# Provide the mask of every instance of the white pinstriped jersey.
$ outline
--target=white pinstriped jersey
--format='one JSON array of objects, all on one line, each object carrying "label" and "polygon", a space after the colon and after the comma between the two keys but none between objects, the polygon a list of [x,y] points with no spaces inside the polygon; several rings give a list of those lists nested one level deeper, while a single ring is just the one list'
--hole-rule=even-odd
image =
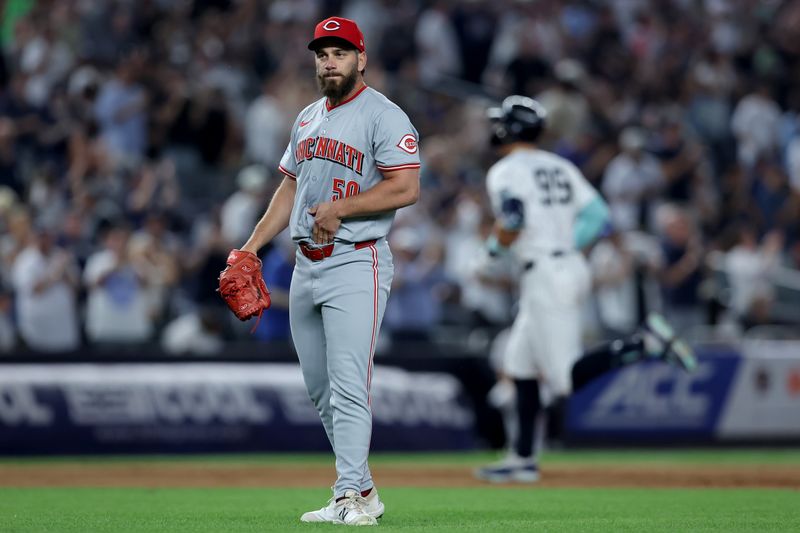
[{"label": "white pinstriped jersey", "polygon": [[523,259],[535,259],[538,255],[555,251],[571,251],[575,249],[574,234],[574,223],[579,212],[598,196],[597,192],[571,162],[553,153],[536,149],[517,149],[500,160],[490,168],[487,178],[487,187],[495,217],[510,229],[520,230],[521,234],[512,247],[517,256]]},{"label": "white pinstriped jersey", "polygon": [[[396,105],[378,91],[365,86],[350,99],[332,108],[328,104],[327,98],[323,98],[310,105],[299,114],[292,129],[291,139],[281,161],[279,170],[297,181],[297,189],[289,226],[293,240],[311,240],[314,218],[307,209],[320,203],[350,196],[369,189],[384,179],[382,172],[404,169],[419,168],[418,134],[405,113]],[[394,211],[374,215],[344,219],[336,235],[336,240],[359,242],[384,237],[388,233],[394,217]]]}]

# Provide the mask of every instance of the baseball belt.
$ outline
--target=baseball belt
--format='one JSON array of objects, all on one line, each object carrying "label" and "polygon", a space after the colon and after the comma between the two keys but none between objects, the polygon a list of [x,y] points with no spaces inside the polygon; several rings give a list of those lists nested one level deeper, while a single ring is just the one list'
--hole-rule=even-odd
[{"label": "baseball belt", "polygon": [[[298,244],[300,252],[309,259],[313,261],[320,261],[332,255],[336,243],[331,243],[321,246],[314,246],[308,243],[300,242]],[[370,246],[376,243],[377,239],[353,243],[354,249],[357,250]]]},{"label": "baseball belt", "polygon": [[[562,250],[554,250],[546,254],[553,258],[560,258],[566,256],[569,252]],[[536,265],[536,261],[530,260],[523,264],[523,270],[526,271],[532,270]]]}]

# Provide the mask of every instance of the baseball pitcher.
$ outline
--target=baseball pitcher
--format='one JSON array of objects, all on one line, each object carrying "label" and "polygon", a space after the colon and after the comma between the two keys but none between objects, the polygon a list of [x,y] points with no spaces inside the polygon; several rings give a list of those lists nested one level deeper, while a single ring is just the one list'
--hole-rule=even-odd
[{"label": "baseball pitcher", "polygon": [[337,476],[333,496],[326,507],[302,515],[303,522],[328,522],[351,525],[374,525],[385,510],[375,488],[367,461],[371,436],[370,390],[373,354],[393,275],[393,262],[386,238],[397,209],[415,203],[419,194],[418,134],[403,110],[364,82],[363,75],[368,60],[363,35],[354,21],[333,16],[318,23],[308,48],[314,52],[317,82],[324,97],[305,108],[294,122],[290,142],[278,167],[285,177],[248,241],[231,255],[252,257],[288,225],[298,249],[290,290],[290,319],[292,335],[310,398],[317,408],[335,454]]}]

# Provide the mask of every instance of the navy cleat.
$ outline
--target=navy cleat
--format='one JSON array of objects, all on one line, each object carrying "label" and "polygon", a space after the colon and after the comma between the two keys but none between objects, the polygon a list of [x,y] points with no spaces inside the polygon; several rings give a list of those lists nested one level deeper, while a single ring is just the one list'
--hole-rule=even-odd
[{"label": "navy cleat", "polygon": [[520,457],[515,454],[509,454],[506,458],[496,463],[477,469],[474,473],[477,478],[486,481],[494,483],[507,483],[511,482],[532,483],[539,481],[539,473],[538,468],[535,462],[532,458],[524,458]]}]

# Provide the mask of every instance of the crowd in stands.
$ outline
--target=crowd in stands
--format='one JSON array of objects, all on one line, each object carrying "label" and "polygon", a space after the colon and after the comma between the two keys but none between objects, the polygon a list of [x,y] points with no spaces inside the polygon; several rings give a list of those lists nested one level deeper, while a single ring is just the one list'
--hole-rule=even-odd
[{"label": "crowd in stands", "polygon": [[295,249],[285,234],[261,253],[274,304],[251,338],[248,324],[237,324],[214,290],[228,251],[243,244],[282,177],[277,170],[296,113],[316,98],[312,54],[305,48],[317,20],[335,14],[355,19],[364,31],[368,56],[367,83],[386,94],[406,111],[421,134],[421,202],[399,212],[390,238],[397,272],[383,329],[389,339],[433,339],[481,328],[497,332],[513,318],[514,275],[485,276],[472,267],[492,223],[484,189],[485,172],[494,159],[488,143],[485,109],[510,93],[536,97],[548,110],[549,127],[542,144],[575,162],[611,206],[613,228],[587,253],[596,276],[590,326],[599,337],[631,330],[647,309],[662,309],[681,331],[709,323],[743,332],[761,325],[800,325],[800,0],[502,0],[484,1],[286,0],[18,0],[0,4],[0,284],[0,351],[68,351],[88,346],[115,347],[157,342],[172,352],[218,353],[229,340],[269,341],[289,338],[286,305]]}]

